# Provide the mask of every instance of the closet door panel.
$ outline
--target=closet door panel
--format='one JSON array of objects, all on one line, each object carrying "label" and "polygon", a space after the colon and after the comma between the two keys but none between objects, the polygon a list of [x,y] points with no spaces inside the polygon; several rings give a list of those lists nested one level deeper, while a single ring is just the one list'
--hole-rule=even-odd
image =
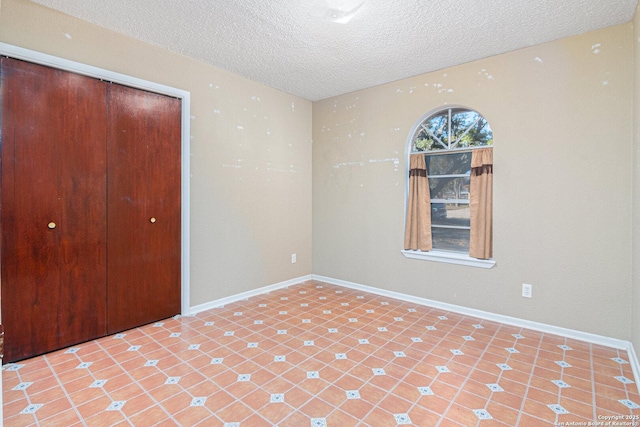
[{"label": "closet door panel", "polygon": [[180,185],[181,173],[181,103],[178,99],[111,84],[108,89],[108,266],[108,312],[109,334],[179,314],[181,306]]},{"label": "closet door panel", "polygon": [[106,170],[105,82],[9,58],[2,58],[2,162],[1,166],[2,286],[2,322],[5,328],[5,361],[18,360],[105,335],[106,329]]}]

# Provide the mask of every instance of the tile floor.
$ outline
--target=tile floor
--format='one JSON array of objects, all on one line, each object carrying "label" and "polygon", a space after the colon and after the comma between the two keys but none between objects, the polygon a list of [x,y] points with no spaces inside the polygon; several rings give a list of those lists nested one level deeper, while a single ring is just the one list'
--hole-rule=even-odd
[{"label": "tile floor", "polygon": [[310,281],[190,316],[170,319],[3,367],[4,426],[210,426],[241,427],[399,426],[511,426],[594,425],[604,425],[605,417],[625,417],[620,425],[640,425],[640,398],[626,352],[444,311],[324,283]]}]

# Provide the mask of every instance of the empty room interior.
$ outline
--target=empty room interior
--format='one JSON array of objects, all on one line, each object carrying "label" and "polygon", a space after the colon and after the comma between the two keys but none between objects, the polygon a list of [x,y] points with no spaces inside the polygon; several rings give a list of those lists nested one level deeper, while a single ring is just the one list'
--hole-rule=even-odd
[{"label": "empty room interior", "polygon": [[2,90],[1,296],[4,349],[1,408],[5,426],[376,426],[479,426],[640,425],[640,11],[637,0],[505,1],[287,1],[227,0],[144,1],[0,0],[0,43]]}]

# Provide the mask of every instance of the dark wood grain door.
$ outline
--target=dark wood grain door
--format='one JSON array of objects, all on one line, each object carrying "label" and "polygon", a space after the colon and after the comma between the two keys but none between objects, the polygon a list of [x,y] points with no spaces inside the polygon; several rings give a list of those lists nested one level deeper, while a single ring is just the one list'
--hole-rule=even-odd
[{"label": "dark wood grain door", "polygon": [[111,83],[108,88],[108,228],[108,324],[109,334],[179,314],[181,306],[181,208],[180,203],[181,171],[181,100],[134,89]]},{"label": "dark wood grain door", "polygon": [[2,130],[1,184],[0,194],[2,239],[1,244],[1,287],[2,323],[5,329],[5,361],[11,362],[105,335],[106,325],[106,109],[105,101],[106,84],[98,80],[13,59],[2,58],[0,66],[2,94],[1,126]]}]

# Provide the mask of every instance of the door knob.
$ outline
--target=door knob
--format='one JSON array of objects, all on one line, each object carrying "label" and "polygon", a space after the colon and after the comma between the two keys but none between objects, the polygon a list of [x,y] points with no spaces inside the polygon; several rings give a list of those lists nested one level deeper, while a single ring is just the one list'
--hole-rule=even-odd
[{"label": "door knob", "polygon": [[153,223],[157,222],[156,221],[156,219],[157,218],[154,217],[150,218],[150,222]]},{"label": "door knob", "polygon": [[50,229],[54,229],[56,228],[56,224],[55,222],[52,222],[48,223],[48,228]]}]

